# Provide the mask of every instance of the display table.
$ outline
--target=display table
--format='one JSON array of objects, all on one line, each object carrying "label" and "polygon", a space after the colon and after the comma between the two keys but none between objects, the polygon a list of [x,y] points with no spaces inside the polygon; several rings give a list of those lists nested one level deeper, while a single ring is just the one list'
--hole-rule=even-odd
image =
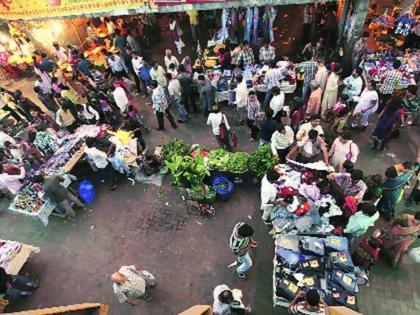
[{"label": "display table", "polygon": [[[70,186],[71,182],[71,177],[68,175],[78,162],[84,155],[83,142],[81,138],[72,136],[64,141],[62,145],[56,150],[54,154],[37,172],[46,176],[55,175],[63,176],[66,180],[61,184],[66,188]],[[42,191],[38,191],[32,183],[27,180],[22,187],[18,195],[17,194],[9,207],[9,211],[32,217],[41,221],[44,226],[48,225],[48,218],[57,205],[48,199],[44,199]]]},{"label": "display table", "polygon": [[[34,253],[39,253],[40,249],[34,246],[13,241],[5,240],[0,239],[0,263],[5,269],[8,274],[17,275],[30,256]],[[4,250],[7,248],[9,250]]]}]

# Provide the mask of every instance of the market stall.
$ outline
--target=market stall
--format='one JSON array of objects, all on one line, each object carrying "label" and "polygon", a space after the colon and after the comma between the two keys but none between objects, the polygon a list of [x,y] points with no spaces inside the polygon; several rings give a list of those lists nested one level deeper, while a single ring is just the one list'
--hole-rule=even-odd
[{"label": "market stall", "polygon": [[[236,82],[232,70],[226,70],[222,71],[216,68],[206,71],[213,84],[216,88],[216,102],[220,102],[227,101],[232,104],[234,98],[234,91],[239,82]],[[254,90],[260,93],[267,93],[267,86],[264,82],[265,74],[269,68],[267,65],[256,65],[251,67],[247,67],[242,73],[243,79],[246,83],[249,91]],[[296,75],[294,70],[287,67],[280,67],[282,74],[282,78],[279,87],[286,94],[292,94],[296,89]]]},{"label": "market stall", "polygon": [[[106,132],[107,126],[84,125],[77,130],[75,134],[66,135],[61,138],[53,153],[49,158],[39,169],[35,171],[35,174],[42,174],[46,176],[53,175],[58,175],[63,176],[65,180],[62,185],[66,187],[70,186],[74,178],[70,173],[77,163],[84,156],[83,146],[85,137],[95,137]],[[40,185],[32,182],[31,178],[27,178],[18,194],[15,197],[9,207],[10,211],[32,217],[41,221],[46,226],[48,223],[48,218],[55,209],[56,204],[44,196]]]},{"label": "market stall", "polygon": [[417,52],[413,52],[409,54],[406,54],[402,51],[387,51],[383,52],[378,52],[367,54],[364,57],[363,67],[364,71],[364,76],[369,80],[374,80],[379,86],[385,72],[393,69],[392,65],[395,60],[400,60],[402,64],[398,71],[402,72],[402,79],[395,89],[403,89],[410,85],[416,85],[415,77],[415,73],[417,69],[412,67],[419,63],[418,59],[419,59]]},{"label": "market stall", "polygon": [[348,239],[343,234],[343,218],[353,212],[351,198],[348,199],[342,207],[338,206],[334,197],[330,194],[328,181],[325,175],[330,169],[322,162],[303,164],[288,160],[287,165],[280,165],[281,178],[277,181],[278,197],[283,199],[291,197],[293,201],[286,205],[279,204],[274,206],[269,218],[273,226],[271,233],[275,240],[275,252],[273,262],[273,306],[287,307],[300,290],[315,288],[319,291],[323,299],[328,306],[344,306],[358,312],[357,300],[358,286],[367,282],[366,275],[362,269],[354,265],[351,257]]}]

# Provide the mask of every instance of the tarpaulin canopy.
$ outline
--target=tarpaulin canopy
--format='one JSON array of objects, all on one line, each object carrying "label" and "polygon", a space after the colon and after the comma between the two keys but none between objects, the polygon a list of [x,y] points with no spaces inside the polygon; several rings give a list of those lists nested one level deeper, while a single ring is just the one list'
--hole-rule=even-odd
[{"label": "tarpaulin canopy", "polygon": [[82,15],[89,16],[120,15],[127,15],[139,13],[160,13],[185,11],[194,9],[199,10],[219,9],[227,7],[239,7],[271,5],[278,5],[299,4],[321,2],[314,0],[0,0],[0,19],[7,20],[29,20],[64,17],[73,17]]}]

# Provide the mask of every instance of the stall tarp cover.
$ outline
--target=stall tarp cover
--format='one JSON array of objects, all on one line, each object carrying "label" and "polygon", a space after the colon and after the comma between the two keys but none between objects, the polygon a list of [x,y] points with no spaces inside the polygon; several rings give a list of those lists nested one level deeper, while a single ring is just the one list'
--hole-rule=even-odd
[{"label": "stall tarp cover", "polygon": [[196,10],[201,10],[220,9],[226,7],[235,7],[262,6],[267,4],[276,5],[299,4],[318,2],[315,0],[0,0],[0,19],[7,20],[30,20],[60,17],[71,17],[83,15],[93,16],[116,15],[125,15],[149,12],[177,12],[195,9]]}]

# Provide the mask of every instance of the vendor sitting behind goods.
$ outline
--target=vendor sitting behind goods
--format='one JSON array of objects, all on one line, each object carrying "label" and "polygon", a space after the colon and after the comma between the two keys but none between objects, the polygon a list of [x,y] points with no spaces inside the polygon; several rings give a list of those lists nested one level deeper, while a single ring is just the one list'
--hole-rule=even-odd
[{"label": "vendor sitting behind goods", "polygon": [[375,222],[379,217],[379,213],[376,207],[372,204],[366,203],[362,203],[359,207],[359,211],[354,214],[350,217],[349,221],[345,229],[344,228],[344,233],[348,233],[353,235],[355,237],[359,237],[367,231],[369,227],[373,226]]},{"label": "vendor sitting behind goods", "polygon": [[320,115],[316,114],[311,116],[310,121],[301,125],[296,135],[296,140],[299,141],[303,140],[308,134],[310,130],[316,130],[320,136],[324,136],[324,132],[322,126],[320,125],[321,121],[321,119]]},{"label": "vendor sitting behind goods", "polygon": [[322,152],[325,164],[329,166],[329,157],[327,148],[323,138],[319,135],[317,130],[311,129],[308,133],[307,137],[303,138],[303,140],[298,142],[290,151],[286,157],[286,159],[290,159],[292,157],[297,155],[296,160],[301,163],[307,163],[316,162],[320,160],[320,153]]},{"label": "vendor sitting behind goods", "polygon": [[278,169],[274,168],[267,173],[263,178],[261,182],[261,201],[260,210],[263,211],[262,219],[265,221],[269,218],[269,216],[272,210],[272,204],[275,202],[277,194],[277,189],[274,184],[280,177]]},{"label": "vendor sitting behind goods", "polygon": [[359,204],[363,199],[363,197],[367,189],[367,186],[363,180],[363,172],[357,169],[353,169],[350,173],[334,173],[329,175],[329,178],[332,183],[332,190],[331,192],[337,200],[337,204],[340,205],[344,203],[344,198],[350,196],[355,198]]},{"label": "vendor sitting behind goods", "polygon": [[[289,305],[288,314],[293,315],[301,315],[305,314],[320,315],[326,314],[325,311],[325,304],[321,300],[319,292],[315,289],[309,289],[306,293],[303,291],[298,292],[294,299]],[[304,300],[299,302],[299,299],[301,299],[304,298]]]},{"label": "vendor sitting behind goods", "polygon": [[213,303],[213,315],[245,314],[249,314],[251,310],[249,307],[244,306],[241,300],[241,295],[236,289],[232,290],[225,284],[215,286],[213,293],[214,302]]}]

